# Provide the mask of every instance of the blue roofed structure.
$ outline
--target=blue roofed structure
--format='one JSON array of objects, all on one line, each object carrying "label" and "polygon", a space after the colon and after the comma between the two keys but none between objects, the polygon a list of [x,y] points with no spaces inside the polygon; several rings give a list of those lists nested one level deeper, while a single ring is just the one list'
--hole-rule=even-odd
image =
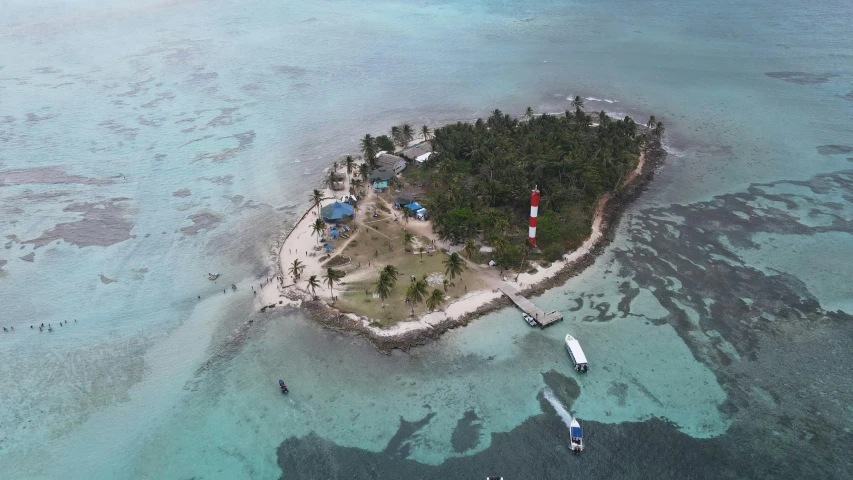
[{"label": "blue roofed structure", "polygon": [[345,216],[352,216],[354,212],[352,205],[351,205],[337,201],[329,205],[324,206],[321,210],[321,214],[324,220],[329,221],[341,220]]}]

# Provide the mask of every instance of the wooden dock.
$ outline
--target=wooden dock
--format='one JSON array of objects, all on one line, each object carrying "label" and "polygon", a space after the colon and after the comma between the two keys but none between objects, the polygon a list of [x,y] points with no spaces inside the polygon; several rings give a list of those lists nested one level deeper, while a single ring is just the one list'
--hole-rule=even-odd
[{"label": "wooden dock", "polygon": [[532,317],[543,328],[559,321],[563,321],[563,316],[559,312],[555,311],[545,312],[539,308],[529,300],[521,295],[518,289],[511,285],[505,283],[499,286],[500,290],[515,303],[517,307]]}]

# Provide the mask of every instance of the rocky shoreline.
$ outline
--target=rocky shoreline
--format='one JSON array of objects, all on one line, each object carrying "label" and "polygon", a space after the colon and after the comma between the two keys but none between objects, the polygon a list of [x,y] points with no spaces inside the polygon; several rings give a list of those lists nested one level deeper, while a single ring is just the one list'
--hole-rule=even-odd
[{"label": "rocky shoreline", "polygon": [[[474,310],[455,318],[450,318],[431,324],[424,328],[406,330],[394,335],[381,334],[377,328],[370,326],[369,320],[345,313],[321,300],[301,298],[301,309],[310,318],[328,329],[362,336],[383,353],[390,354],[392,350],[397,349],[405,351],[415,346],[422,345],[436,339],[449,330],[466,325],[475,319],[511,305],[511,301],[503,296],[482,305]],[[598,256],[602,254],[613,240],[623,212],[647,187],[653,179],[657,170],[665,161],[666,153],[658,141],[645,150],[645,159],[641,169],[633,180],[611,196],[606,202],[602,210],[602,234],[588,252],[547,278],[522,290],[524,296],[539,296],[547,290],[563,284],[571,278],[579,274],[594,263]],[[285,292],[291,300],[297,300],[294,296],[297,292]]]}]

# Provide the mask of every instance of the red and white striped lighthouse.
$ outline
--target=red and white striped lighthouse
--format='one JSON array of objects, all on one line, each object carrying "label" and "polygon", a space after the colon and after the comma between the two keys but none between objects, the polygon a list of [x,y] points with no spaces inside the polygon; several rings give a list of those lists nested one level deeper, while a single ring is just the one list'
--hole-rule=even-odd
[{"label": "red and white striped lighthouse", "polygon": [[537,185],[531,192],[531,207],[529,229],[529,241],[532,248],[536,248],[536,230],[540,192]]}]

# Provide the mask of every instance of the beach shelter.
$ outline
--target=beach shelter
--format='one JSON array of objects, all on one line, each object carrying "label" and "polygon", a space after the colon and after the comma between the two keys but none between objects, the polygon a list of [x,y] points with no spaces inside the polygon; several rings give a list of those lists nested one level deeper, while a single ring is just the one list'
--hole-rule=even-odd
[{"label": "beach shelter", "polygon": [[332,239],[338,239],[339,235],[339,231],[335,229],[331,229],[333,230],[330,230],[330,235]]},{"label": "beach shelter", "polygon": [[388,187],[388,181],[386,180],[381,181],[377,180],[378,181],[374,181],[373,185],[375,194],[376,193],[380,193],[385,191]]},{"label": "beach shelter", "polygon": [[415,199],[414,195],[408,194],[402,194],[398,195],[394,201],[393,206],[396,209],[401,209],[405,205],[412,203]]},{"label": "beach shelter", "polygon": [[333,248],[333,245],[329,243],[325,243],[327,244],[324,244],[324,248],[326,251],[326,253],[330,253]]},{"label": "beach shelter", "polygon": [[329,221],[329,222],[339,220],[345,216],[352,216],[354,211],[352,206],[348,204],[337,201],[325,206],[321,210],[321,214],[324,220]]},{"label": "beach shelter", "polygon": [[411,203],[403,206],[409,209],[413,214],[424,208],[421,205],[416,202]]}]

